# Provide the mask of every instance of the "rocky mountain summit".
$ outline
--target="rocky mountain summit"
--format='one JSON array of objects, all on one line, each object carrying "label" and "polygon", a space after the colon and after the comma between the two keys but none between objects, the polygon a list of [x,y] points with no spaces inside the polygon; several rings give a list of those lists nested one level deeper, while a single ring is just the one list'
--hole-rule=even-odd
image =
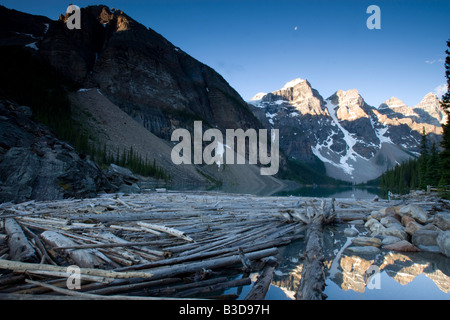
[{"label": "rocky mountain summit", "polygon": [[193,126],[193,119],[202,120],[208,126],[221,129],[260,128],[260,124],[249,110],[246,103],[234,89],[215,71],[187,54],[154,31],[138,23],[122,11],[100,5],[81,8],[81,30],[69,30],[65,23],[68,18],[67,14],[56,21],[19,12],[1,7],[0,12],[2,31],[2,38],[0,43],[4,46],[21,45],[32,50],[34,54],[50,64],[57,71],[81,88],[97,88],[113,102],[150,131],[160,137],[170,139],[171,132],[178,127],[189,128]]},{"label": "rocky mountain summit", "polygon": [[222,129],[229,128],[258,128],[259,124],[248,109],[246,104],[236,91],[215,71],[187,54],[154,31],[140,24],[120,10],[111,9],[105,6],[89,6],[81,10],[82,21],[80,30],[68,30],[65,24],[67,15],[52,23],[43,39],[37,44],[40,54],[57,70],[69,77],[83,88],[97,88],[113,102],[150,131],[160,137],[168,140],[173,130],[180,127],[190,129],[193,125],[193,119],[202,120],[210,126]]},{"label": "rocky mountain summit", "polygon": [[325,164],[328,176],[357,183],[367,181],[377,177],[388,168],[418,154],[422,130],[429,134],[431,140],[438,140],[442,131],[441,124],[447,120],[438,99],[433,93],[427,94],[421,102],[413,107],[409,107],[397,98],[392,97],[376,108],[367,104],[356,89],[344,91],[339,90],[325,100],[307,80],[296,79],[287,83],[282,89],[266,94],[260,93],[249,102],[254,113],[267,128],[280,128],[280,146],[288,157],[312,163],[315,157],[319,159]]}]

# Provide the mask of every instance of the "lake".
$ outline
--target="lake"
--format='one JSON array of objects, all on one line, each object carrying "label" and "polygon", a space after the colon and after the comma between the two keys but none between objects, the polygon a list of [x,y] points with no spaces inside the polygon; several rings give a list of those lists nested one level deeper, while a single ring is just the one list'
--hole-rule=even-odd
[{"label": "lake", "polygon": [[[326,277],[326,286],[324,292],[329,300],[450,300],[450,259],[440,254],[427,252],[403,253],[382,250],[380,254],[359,256],[345,251],[345,247],[351,243],[351,238],[345,236],[343,230],[347,225],[328,226],[324,233]],[[300,254],[303,250],[305,245],[304,241],[299,240],[279,249],[282,260],[276,271],[270,288],[266,296],[266,300],[289,300],[294,299],[300,281],[303,264]],[[224,294],[238,294],[241,300],[250,291],[251,285],[239,289],[235,288],[227,290]],[[376,266],[378,272],[373,274],[372,279],[368,275],[368,271]],[[356,227],[364,235],[364,227]]]},{"label": "lake", "polygon": [[269,187],[262,187],[261,189],[251,190],[242,186],[222,186],[206,188],[205,186],[192,186],[188,185],[178,186],[169,186],[161,185],[162,187],[166,187],[169,189],[181,191],[208,191],[228,193],[239,194],[252,194],[260,196],[294,196],[309,197],[342,198],[365,199],[372,199],[376,196],[381,197],[382,194],[380,189],[375,187],[337,186],[315,186],[287,187],[283,189],[276,189]]},{"label": "lake", "polygon": [[337,198],[369,199],[372,199],[376,196],[380,196],[381,193],[379,188],[369,187],[336,186],[332,186],[328,187],[324,186],[306,186],[291,190],[286,190],[275,193],[274,196],[291,196],[314,197]]}]

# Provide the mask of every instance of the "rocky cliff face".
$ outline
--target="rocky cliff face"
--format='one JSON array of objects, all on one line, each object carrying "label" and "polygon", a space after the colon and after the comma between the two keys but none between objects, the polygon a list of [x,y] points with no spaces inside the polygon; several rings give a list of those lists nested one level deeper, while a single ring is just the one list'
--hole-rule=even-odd
[{"label": "rocky cliff face", "polygon": [[430,92],[419,104],[412,108],[405,105],[399,98],[392,97],[376,108],[367,104],[356,89],[346,91],[340,90],[325,100],[310,84],[307,80],[296,79],[287,83],[282,89],[266,94],[259,93],[249,102],[254,113],[266,127],[280,128],[280,146],[288,156],[305,161],[313,161],[314,157],[319,158],[326,166],[328,176],[354,182],[363,182],[377,177],[388,168],[410,157],[418,154],[421,133],[424,127],[427,134],[431,133],[431,139],[438,140],[442,130],[440,124],[447,120],[436,96]]},{"label": "rocky cliff face", "polygon": [[89,197],[94,196],[101,190],[114,191],[100,168],[90,160],[81,158],[77,152],[71,146],[57,138],[51,130],[31,119],[31,109],[21,106],[1,98],[0,104],[0,203],[7,201],[20,202],[30,200],[52,200],[73,197]]},{"label": "rocky cliff face", "polygon": [[159,136],[169,140],[172,131],[178,127],[189,128],[193,126],[193,120],[203,120],[206,126],[222,129],[253,128],[257,129],[261,126],[238,93],[217,73],[209,67],[196,60],[154,31],[143,26],[119,10],[110,9],[105,6],[91,6],[81,9],[81,29],[69,30],[65,23],[69,17],[61,15],[57,21],[18,12],[1,7],[0,12],[2,31],[1,45],[21,45],[34,50],[36,55],[41,57],[60,73],[83,88],[99,88],[107,97],[150,131]]},{"label": "rocky cliff face", "polygon": [[82,22],[80,30],[69,30],[65,24],[67,16],[51,23],[48,31],[37,45],[40,53],[53,67],[69,77],[84,88],[96,87],[112,101],[150,131],[160,137],[169,139],[172,131],[178,127],[192,128],[194,119],[203,120],[205,125],[222,129],[249,128],[258,128],[260,125],[237,92],[214,70],[196,60],[172,44],[156,32],[140,24],[119,10],[114,10],[104,6],[93,6],[81,9]]}]

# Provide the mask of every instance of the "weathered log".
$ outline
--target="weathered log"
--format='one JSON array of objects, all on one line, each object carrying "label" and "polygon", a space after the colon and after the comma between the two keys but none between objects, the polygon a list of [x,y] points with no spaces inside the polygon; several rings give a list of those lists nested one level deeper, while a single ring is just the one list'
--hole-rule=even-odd
[{"label": "weathered log", "polygon": [[9,237],[8,240],[8,244],[10,251],[10,256],[12,260],[19,261],[27,261],[34,262],[38,261],[36,254],[36,252],[29,242],[22,229],[18,223],[12,218],[6,218],[4,226],[5,230]]},{"label": "weathered log", "polygon": [[83,291],[87,291],[89,293],[107,295],[116,294],[122,292],[129,292],[148,288],[156,286],[163,286],[182,281],[178,278],[165,278],[163,279],[146,281],[132,282],[137,279],[117,279],[112,283],[107,285],[93,284],[84,285],[82,288]]},{"label": "weathered log", "polygon": [[[0,269],[4,269],[11,270],[15,272],[22,273],[32,270],[37,270],[67,272],[67,267],[63,267],[44,264],[29,263],[0,259]],[[96,276],[108,278],[122,279],[135,278],[152,278],[153,274],[148,272],[140,271],[121,272],[117,272],[112,270],[108,270],[87,268],[80,268],[80,274]]]},{"label": "weathered log", "polygon": [[[211,259],[197,262],[188,263],[181,265],[176,265],[168,266],[164,268],[160,268],[152,270],[153,275],[153,279],[158,279],[166,277],[171,277],[185,273],[192,273],[202,269],[215,269],[227,266],[231,266],[240,263],[241,261],[239,254],[236,255]],[[269,256],[275,256],[278,252],[278,248],[272,248],[249,253],[245,256],[250,260],[255,260],[263,258]]]},{"label": "weathered log", "polygon": [[61,300],[65,301],[70,300],[85,300],[85,298],[65,295],[66,296],[56,295],[47,295],[25,294],[10,294],[0,293],[0,300],[10,300],[19,301],[23,300],[30,301],[39,301],[43,300],[48,301],[52,301],[56,300],[57,301]]},{"label": "weathered log", "polygon": [[[65,278],[70,276],[71,275],[66,272],[59,271],[39,270],[28,270],[27,272],[31,274],[34,274],[48,276],[54,277]],[[96,276],[80,274],[79,276],[80,280],[84,280],[94,282],[109,284],[115,280],[113,278],[109,278]]]},{"label": "weathered log", "polygon": [[[84,268],[88,268],[99,267],[105,264],[96,256],[92,254],[87,250],[83,249],[79,249],[75,250],[67,250],[67,252],[77,266]],[[48,244],[53,247],[58,247],[73,246],[77,244],[72,240],[56,232],[50,231],[46,231],[41,234],[42,239]]]},{"label": "weathered log", "polygon": [[225,282],[213,285],[183,291],[176,294],[174,296],[178,297],[182,297],[197,296],[195,295],[210,293],[223,290],[230,288],[237,287],[239,287],[251,284],[251,279],[247,277],[245,278],[232,280]]},{"label": "weathered log", "polygon": [[195,288],[204,287],[217,284],[219,283],[223,283],[227,281],[227,277],[220,277],[216,278],[200,281],[184,284],[171,286],[157,289],[147,290],[147,295],[154,296],[170,296],[180,292],[184,290],[190,290]]},{"label": "weathered log", "polygon": [[185,234],[185,233],[175,229],[164,226],[153,224],[146,223],[142,222],[138,222],[137,224],[142,227],[150,229],[167,233],[176,237],[178,237],[187,241],[191,242],[195,241],[190,237]]},{"label": "weathered log", "polygon": [[252,288],[245,298],[245,300],[264,300],[271,283],[276,266],[277,267],[278,263],[276,259],[268,259],[264,268],[257,280],[252,287]]},{"label": "weathered log", "polygon": [[44,263],[45,261],[46,260],[53,265],[57,265],[57,263],[52,260],[47,251],[44,245],[38,236],[27,227],[25,225],[23,228],[26,233],[33,238],[33,240],[35,243],[40,252],[41,258],[41,259],[40,263]]},{"label": "weathered log", "polygon": [[254,239],[261,238],[264,230],[268,229],[270,227],[265,226],[258,228],[249,227],[244,230],[252,230],[252,231],[243,235],[238,233],[230,232],[231,234],[221,240],[212,242],[206,245],[198,247],[198,248],[187,251],[181,253],[180,256],[187,255],[202,251],[216,249],[233,244],[239,243],[246,242],[250,241]]},{"label": "weathered log", "polygon": [[23,275],[16,275],[12,273],[2,277],[0,280],[0,287],[8,285],[19,282],[22,282],[25,278],[25,276]]},{"label": "weathered log", "polygon": [[[227,248],[210,251],[196,253],[188,256],[181,256],[179,257],[161,260],[140,265],[134,265],[129,267],[125,267],[116,269],[116,271],[136,270],[149,269],[157,267],[172,265],[192,261],[198,260],[205,259],[218,256],[228,256],[232,253],[236,253],[238,247],[230,247],[232,248]],[[276,240],[265,241],[257,244],[247,245],[241,247],[244,253],[254,252],[257,251],[278,246],[288,245],[291,241],[291,237],[284,237]]]},{"label": "weathered log", "polygon": [[321,300],[325,299],[325,295],[322,293],[325,286],[324,261],[324,256],[322,251],[323,245],[323,227],[322,222],[319,218],[316,222],[309,226],[307,233],[307,243],[304,256],[305,260],[302,272],[300,284],[296,296],[296,300]]},{"label": "weathered log", "polygon": [[305,261],[303,267],[301,279],[297,292],[296,297],[297,300],[322,300],[326,298],[326,295],[322,293],[325,286],[324,258],[323,249],[323,226],[334,221],[335,216],[334,207],[334,201],[331,202],[331,206],[327,206],[323,200],[319,208],[317,208],[312,201],[311,206],[313,214],[310,217],[310,223],[308,226],[306,237],[306,246],[304,256]]},{"label": "weathered log", "polygon": [[26,282],[40,286],[48,288],[56,292],[67,295],[79,297],[83,299],[90,300],[174,300],[177,298],[153,297],[131,296],[112,295],[114,296],[105,296],[88,293],[80,292],[75,290],[71,290],[62,288],[52,285],[41,282],[26,279]]},{"label": "weathered log", "polygon": [[154,244],[153,240],[152,242],[130,242],[115,235],[109,232],[103,232],[95,236],[102,239],[110,241],[110,243],[99,243],[93,244],[77,245],[58,247],[53,248],[54,250],[69,249],[80,249],[103,248],[131,247],[136,247],[140,251],[144,251],[138,253],[139,255],[151,258],[153,260],[157,260],[159,255],[160,258],[168,253],[158,250],[154,250],[143,247],[145,246]]},{"label": "weathered log", "polygon": [[104,248],[112,248],[125,247],[144,246],[153,244],[155,242],[124,242],[122,243],[102,243],[90,244],[78,245],[74,243],[73,245],[62,246],[52,248],[55,250],[79,249],[83,249]]},{"label": "weathered log", "polygon": [[40,218],[24,217],[20,217],[20,220],[36,223],[38,223],[42,225],[48,225],[59,226],[67,230],[72,229],[81,228],[85,228],[89,229],[94,228],[98,228],[99,226],[98,225],[83,223],[71,222],[70,220],[57,218]]}]

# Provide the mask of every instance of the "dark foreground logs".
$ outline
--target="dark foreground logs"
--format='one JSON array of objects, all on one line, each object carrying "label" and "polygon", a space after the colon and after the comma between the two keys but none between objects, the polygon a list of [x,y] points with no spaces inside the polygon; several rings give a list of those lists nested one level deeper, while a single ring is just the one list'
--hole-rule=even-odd
[{"label": "dark foreground logs", "polygon": [[[251,285],[251,280],[246,272],[250,267],[252,272],[261,272],[262,260],[278,255],[278,247],[288,245],[292,240],[301,238],[301,221],[287,223],[279,214],[279,206],[270,199],[254,207],[251,195],[222,195],[200,194],[171,193],[167,192],[135,195],[105,195],[96,199],[69,200],[2,205],[0,209],[0,233],[4,243],[0,250],[0,299],[20,296],[24,299],[34,299],[37,295],[50,297],[57,296],[76,299],[118,299],[124,296],[158,298],[222,297],[225,289]],[[253,291],[260,290],[254,299],[263,299],[268,287],[275,268],[275,262],[266,262],[266,266]],[[74,290],[69,283],[80,285]],[[226,298],[238,296],[229,293]]]},{"label": "dark foreground logs", "polygon": [[[44,202],[31,201],[19,204],[0,203],[0,299],[39,299],[47,297],[53,299],[117,299],[126,297],[139,299],[192,298],[220,299],[241,298],[244,286],[251,286],[246,298],[252,300],[264,299],[279,270],[280,248],[300,239],[306,243],[300,284],[294,290],[296,299],[322,299],[325,280],[322,248],[323,226],[337,219],[344,221],[359,214],[364,217],[375,209],[383,206],[381,202],[369,203],[362,201],[337,201],[335,210],[334,201],[297,197],[270,197],[202,192],[170,192],[166,191],[130,195],[118,194],[106,194],[94,199],[72,199]],[[79,288],[70,289],[70,283],[75,284],[79,279]]]}]

